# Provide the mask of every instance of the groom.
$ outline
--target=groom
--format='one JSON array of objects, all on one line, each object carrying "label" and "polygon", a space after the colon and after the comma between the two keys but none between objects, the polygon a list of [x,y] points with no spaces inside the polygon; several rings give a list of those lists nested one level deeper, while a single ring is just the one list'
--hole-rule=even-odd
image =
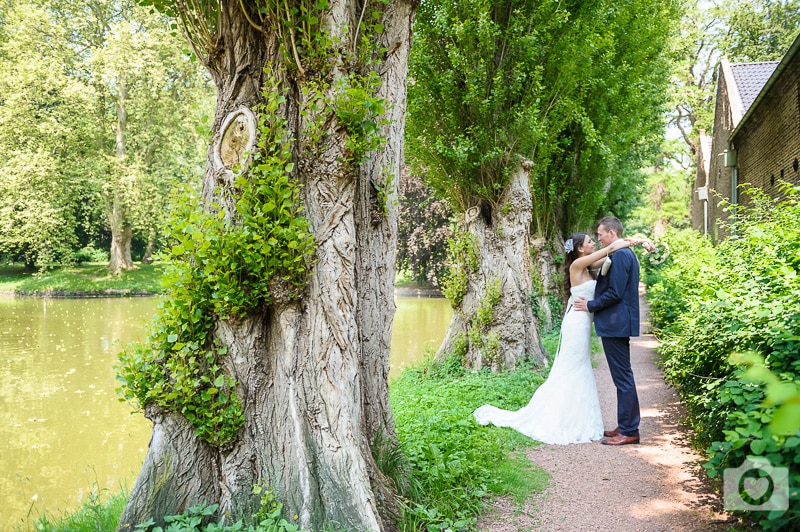
[{"label": "groom", "polygon": [[[630,336],[639,336],[639,263],[631,248],[622,248],[613,253],[610,268],[603,268],[597,280],[594,300],[579,298],[574,304],[575,309],[594,313],[595,330],[601,338],[613,381],[617,390],[617,405],[618,427],[611,431],[604,431],[603,445],[622,445],[640,443],[639,430],[640,414],[638,398],[630,360]],[[599,241],[606,247],[623,236],[622,223],[616,217],[608,216],[599,221],[597,231]]]}]

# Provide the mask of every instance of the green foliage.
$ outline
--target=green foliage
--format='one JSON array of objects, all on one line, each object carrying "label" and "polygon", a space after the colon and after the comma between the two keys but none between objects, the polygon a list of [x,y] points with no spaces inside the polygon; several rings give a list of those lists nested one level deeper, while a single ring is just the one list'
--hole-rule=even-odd
[{"label": "green foliage", "polygon": [[208,138],[195,132],[195,119],[213,108],[213,90],[199,65],[186,60],[182,38],[170,32],[168,20],[136,5],[135,1],[65,0],[16,0],[3,6],[4,31],[0,32],[0,170],[6,177],[0,184],[0,258],[21,262],[39,269],[73,262],[74,253],[88,246],[108,249],[108,230],[113,224],[130,229],[137,240],[159,244],[167,195],[172,185],[196,178],[205,159]]},{"label": "green foliage", "polygon": [[371,446],[371,451],[379,470],[385,475],[392,480],[400,493],[407,493],[409,489],[409,481],[410,464],[401,446],[380,429],[376,434]]},{"label": "green foliage", "polygon": [[222,525],[222,519],[217,515],[218,505],[214,504],[210,505],[200,504],[190,507],[184,514],[165,516],[166,527],[156,526],[152,519],[146,522],[137,525],[133,530],[141,532],[298,532],[299,528],[282,517],[283,509],[283,504],[275,498],[271,491],[256,484],[252,493],[259,498],[260,509],[252,517],[252,522],[247,523],[241,519],[230,525]]},{"label": "green foliage", "polygon": [[763,358],[755,353],[748,353],[744,354],[736,353],[731,356],[731,363],[749,367],[742,376],[743,380],[765,385],[765,397],[764,406],[777,406],[769,426],[772,433],[781,436],[791,436],[800,430],[800,388],[797,381],[793,382],[782,380],[766,367]]},{"label": "green foliage", "polygon": [[405,494],[404,530],[452,530],[469,529],[483,509],[483,499],[490,494],[503,495],[512,493],[517,497],[525,497],[530,491],[544,489],[543,473],[532,470],[529,462],[516,459],[509,452],[531,444],[532,440],[509,429],[479,426],[472,417],[473,410],[483,404],[490,403],[506,408],[519,408],[528,402],[534,390],[544,378],[523,363],[517,371],[498,373],[466,371],[457,358],[451,358],[441,365],[434,365],[431,361],[414,369],[406,370],[390,389],[390,397],[400,442],[410,464],[409,489]]},{"label": "green foliage", "polygon": [[[135,400],[141,409],[152,403],[172,412],[179,412],[195,427],[198,437],[216,446],[221,446],[235,439],[245,419],[240,403],[234,392],[235,380],[225,375],[219,361],[227,352],[226,348],[215,344],[209,348],[206,344],[212,322],[208,306],[176,298],[165,300],[150,327],[147,342],[133,344],[119,355],[118,379],[121,383],[120,392],[125,401]],[[179,294],[173,291],[173,298]]]},{"label": "green foliage", "polygon": [[[645,266],[654,325],[658,326],[665,375],[680,393],[688,412],[688,422],[695,432],[695,444],[708,448],[710,475],[715,476],[727,467],[737,467],[749,456],[765,456],[774,467],[788,467],[793,488],[792,509],[779,516],[756,512],[750,517],[767,528],[796,527],[800,522],[796,489],[800,484],[800,434],[797,419],[800,372],[800,198],[797,189],[791,189],[785,200],[776,203],[753,190],[754,206],[748,209],[739,206],[738,234],[712,248],[700,237],[689,237],[689,232],[670,236],[671,258],[661,266]],[[746,357],[730,358],[731,353],[753,352]],[[746,371],[736,364],[748,364],[752,368]]]},{"label": "green foliage", "polygon": [[625,224],[625,236],[631,235],[638,232],[651,233],[656,226],[665,226],[673,229],[685,229],[690,227],[691,220],[687,198],[691,196],[694,183],[694,171],[680,168],[670,168],[647,172],[647,179],[644,185],[648,193],[644,196],[642,205],[634,209],[631,215],[631,220],[636,222]]},{"label": "green foliage", "polygon": [[718,12],[721,17],[727,18],[728,31],[722,33],[720,47],[733,62],[753,62],[779,60],[785,54],[800,31],[800,3],[796,0],[755,0],[739,1],[722,4]]},{"label": "green foliage", "polygon": [[379,120],[385,112],[386,101],[375,95],[382,82],[375,71],[366,76],[351,73],[348,77],[340,79],[336,91],[337,95],[333,105],[334,111],[341,124],[348,133],[345,143],[350,156],[347,160],[358,166],[365,160],[368,153],[382,146],[385,140],[381,133]]},{"label": "green foliage", "polygon": [[667,51],[679,2],[670,0],[641,0],[626,3],[624,10],[612,0],[574,2],[519,0],[459,0],[451,3],[421,2],[415,24],[415,40],[410,61],[410,72],[407,147],[410,160],[441,197],[447,198],[456,212],[463,212],[482,200],[495,205],[522,156],[532,161],[533,232],[549,239],[562,227],[581,227],[595,220],[600,209],[622,215],[633,207],[630,198],[642,178],[638,170],[662,133],[662,113],[668,79]]},{"label": "green foliage", "polygon": [[[108,492],[108,488],[99,488],[97,482],[94,482],[88,491],[86,500],[81,507],[73,512],[66,513],[60,516],[51,516],[45,513],[29,524],[34,530],[44,532],[110,532],[116,530],[120,516],[127,502],[128,496],[127,490],[103,498],[104,492]],[[18,531],[23,529],[17,527]]]},{"label": "green foliage", "polygon": [[711,295],[706,281],[719,267],[716,253],[710,240],[697,232],[690,230],[676,231],[670,230],[663,239],[670,246],[671,254],[667,261],[659,265],[653,265],[642,259],[643,271],[642,279],[648,287],[647,294],[651,326],[657,331],[672,325],[680,314],[684,314],[688,309],[689,301]]},{"label": "green foliage", "polygon": [[170,229],[168,255],[171,262],[164,276],[170,297],[162,305],[144,344],[133,344],[120,354],[118,378],[122,384],[120,391],[125,400],[136,400],[140,408],[152,404],[183,415],[193,424],[199,437],[219,447],[235,439],[244,419],[241,405],[234,392],[235,380],[224,373],[221,362],[228,349],[211,340],[211,327],[215,319],[239,317],[277,298],[294,299],[306,283],[307,263],[314,248],[314,240],[306,220],[300,214],[298,186],[290,178],[293,167],[285,120],[275,113],[283,100],[275,83],[267,83],[263,96],[266,103],[256,108],[259,113],[259,141],[249,174],[239,176],[235,183],[238,193],[233,213],[220,208],[216,214],[205,211],[191,195],[178,207]]},{"label": "green foliage", "polygon": [[467,337],[471,345],[477,348],[482,354],[487,363],[491,364],[499,358],[499,339],[496,331],[490,330],[490,326],[494,318],[494,311],[495,307],[501,298],[500,284],[500,279],[492,279],[486,283],[486,293],[484,297],[480,302],[472,318],[470,327],[467,333]]},{"label": "green foliage", "polygon": [[109,258],[109,254],[107,251],[96,248],[92,243],[74,253],[74,260],[79,264],[85,262],[108,262]]},{"label": "green foliage", "polygon": [[470,274],[474,273],[479,268],[479,258],[476,241],[469,232],[457,232],[454,237],[448,240],[448,270],[441,283],[442,291],[454,308],[458,307],[467,292]]},{"label": "green foliage", "polygon": [[478,198],[498,199],[504,188],[513,167],[518,163],[516,153],[530,153],[532,143],[542,134],[537,114],[538,85],[541,79],[541,37],[532,29],[538,21],[545,25],[551,9],[550,1],[538,9],[533,2],[492,6],[492,2],[469,0],[455,3],[421,3],[417,15],[414,47],[410,60],[411,77],[415,80],[409,87],[408,132],[407,141],[409,153],[435,190],[449,200],[455,211],[462,212],[474,204]]},{"label": "green foliage", "polygon": [[189,193],[178,205],[167,236],[169,243],[166,253],[174,267],[167,272],[167,284],[187,287],[212,304],[212,311],[222,316],[240,315],[271,301],[276,284],[282,282],[289,286],[288,298],[296,297],[297,291],[305,285],[306,263],[313,251],[314,243],[307,221],[301,214],[298,185],[289,177],[295,166],[291,161],[290,139],[286,138],[285,120],[277,117],[276,111],[283,98],[274,87],[264,94],[266,103],[258,107],[260,132],[259,143],[249,172],[237,177],[235,184],[238,194],[232,214],[221,207],[216,214],[199,209],[199,201]]}]

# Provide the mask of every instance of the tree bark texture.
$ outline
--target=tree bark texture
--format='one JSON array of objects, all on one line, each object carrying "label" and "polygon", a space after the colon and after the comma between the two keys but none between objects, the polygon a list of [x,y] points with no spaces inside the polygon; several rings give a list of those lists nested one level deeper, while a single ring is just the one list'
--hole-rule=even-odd
[{"label": "tree bark texture", "polygon": [[[491,207],[473,207],[465,212],[462,227],[477,244],[478,268],[468,275],[468,289],[461,302],[454,310],[453,316],[444,340],[437,354],[438,360],[454,352],[459,341],[468,340],[465,363],[470,367],[478,369],[488,366],[495,371],[515,368],[519,362],[528,357],[541,364],[547,364],[538,329],[538,321],[533,314],[530,299],[532,292],[530,242],[529,230],[531,219],[532,203],[529,187],[530,163],[526,160],[514,174],[498,203]],[[494,287],[499,287],[499,299],[493,306],[487,305]],[[490,322],[482,324],[479,309],[490,309]]]},{"label": "tree bark texture", "polygon": [[119,199],[115,198],[110,209],[111,244],[110,249],[110,259],[107,267],[110,273],[116,275],[120,274],[122,270],[134,270],[136,267],[133,262],[131,252],[131,247],[133,235],[132,228],[126,222],[121,212],[121,207]]},{"label": "tree bark texture", "polygon": [[[287,517],[303,529],[392,530],[396,505],[394,485],[378,469],[371,447],[376,438],[397,442],[388,396],[389,354],[394,307],[393,290],[397,222],[395,205],[403,141],[407,62],[415,3],[391,0],[384,8],[380,44],[389,50],[375,67],[382,81],[377,94],[388,102],[382,131],[387,143],[359,165],[348,164],[344,130],[333,114],[325,118],[325,133],[318,139],[309,138],[307,124],[315,117],[304,76],[286,68],[275,34],[255,29],[246,19],[237,0],[222,1],[218,45],[206,62],[219,90],[212,143],[226,132],[219,130],[226,117],[242,108],[251,109],[260,102],[266,67],[290,89],[278,111],[289,122],[295,166],[292,177],[302,184],[303,214],[310,223],[317,246],[309,282],[301,298],[279,298],[259,311],[235,320],[216,320],[212,335],[229,349],[223,363],[225,372],[237,379],[236,393],[244,408],[245,423],[237,441],[219,450],[199,440],[181,415],[150,408],[145,413],[155,426],[145,462],[122,517],[120,528],[185,510],[195,502],[218,503],[222,512],[239,510],[249,501],[254,484],[266,483],[284,505]],[[203,189],[208,210],[216,202],[233,208],[232,172],[210,148]],[[352,32],[365,6],[352,0],[332,0],[324,23],[329,31],[342,37],[342,46],[352,46]],[[350,66],[341,60],[333,71],[334,77],[348,76]]]},{"label": "tree bark texture", "polygon": [[531,252],[534,284],[533,288],[536,308],[536,314],[541,328],[547,331],[552,330],[557,320],[549,294],[561,294],[563,289],[559,282],[563,277],[558,275],[559,265],[555,262],[548,242],[542,238],[536,238],[531,243]]},{"label": "tree bark texture", "polygon": [[[131,245],[133,236],[132,229],[125,219],[122,202],[116,193],[113,193],[113,199],[107,203],[109,223],[112,235],[109,257],[110,257],[108,268],[109,272],[118,276],[123,270],[131,270],[136,269],[131,257]],[[124,167],[126,138],[125,133],[127,126],[127,85],[123,79],[119,85],[119,92],[115,104],[117,115],[117,123],[115,141],[115,157],[120,163],[120,167]]]}]

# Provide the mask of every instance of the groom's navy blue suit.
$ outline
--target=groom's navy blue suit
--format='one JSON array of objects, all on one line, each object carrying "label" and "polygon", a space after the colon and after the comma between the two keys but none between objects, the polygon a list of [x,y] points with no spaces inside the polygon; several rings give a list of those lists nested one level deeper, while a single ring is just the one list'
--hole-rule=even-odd
[{"label": "groom's navy blue suit", "polygon": [[594,324],[596,332],[601,338],[612,378],[617,390],[618,414],[618,423],[621,434],[628,436],[639,436],[640,409],[630,359],[630,336],[639,336],[640,321],[639,316],[639,263],[633,251],[628,248],[623,248],[613,253],[611,266],[607,273],[598,277],[595,292],[595,298],[587,303],[587,309],[594,314]]}]

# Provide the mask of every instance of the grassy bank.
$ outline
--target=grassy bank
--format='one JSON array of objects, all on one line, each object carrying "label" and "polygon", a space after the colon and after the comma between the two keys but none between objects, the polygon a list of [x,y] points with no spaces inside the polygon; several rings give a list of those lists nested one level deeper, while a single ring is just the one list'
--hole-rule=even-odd
[{"label": "grassy bank", "polygon": [[0,265],[0,291],[12,292],[18,295],[33,296],[69,297],[158,294],[164,290],[161,284],[162,266],[158,264],[137,264],[138,269],[124,272],[117,276],[109,274],[105,263],[85,263],[78,265],[59,268],[42,272],[29,272],[19,265]]},{"label": "grassy bank", "polygon": [[[537,444],[513,430],[478,426],[472,418],[471,412],[480,404],[489,403],[508,408],[519,408],[527,403],[533,390],[544,381],[543,375],[529,367],[501,374],[465,370],[454,360],[436,367],[429,360],[407,371],[390,384],[390,397],[403,454],[388,452],[378,457],[381,467],[397,479],[402,491],[405,517],[400,530],[468,530],[473,528],[477,519],[488,507],[485,503],[499,496],[509,496],[520,504],[534,492],[543,490],[548,481],[547,473],[534,467],[524,455],[524,449]],[[51,513],[38,519],[32,519],[18,530],[73,531],[112,531],[119,517],[126,496],[119,493],[112,496],[108,504],[100,504],[98,496],[76,512],[61,516]],[[556,335],[545,338],[546,347],[554,351],[558,339]]]}]

